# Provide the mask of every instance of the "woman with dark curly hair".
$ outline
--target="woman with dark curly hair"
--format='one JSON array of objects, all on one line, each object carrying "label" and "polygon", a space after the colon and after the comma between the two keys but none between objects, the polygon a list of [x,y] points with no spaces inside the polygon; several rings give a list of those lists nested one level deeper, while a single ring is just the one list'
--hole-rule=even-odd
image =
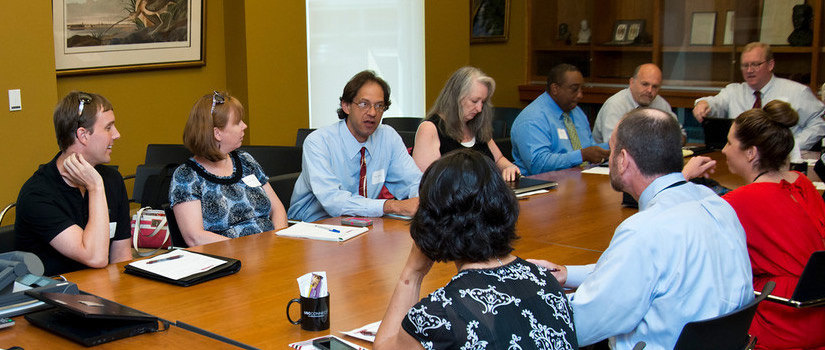
[{"label": "woman with dark curly hair", "polygon": [[[413,218],[410,229],[414,244],[386,312],[375,342],[375,349],[449,349],[486,347],[492,349],[518,348],[523,349],[578,349],[572,318],[573,314],[561,286],[549,271],[512,255],[512,242],[518,238],[514,229],[518,214],[518,202],[489,158],[473,150],[456,150],[435,161],[424,174],[421,181],[419,209]],[[421,283],[434,261],[453,262],[458,271],[448,284],[418,302]]]},{"label": "woman with dark curly hair", "polygon": [[[769,280],[777,283],[772,295],[790,298],[807,261],[813,252],[825,249],[825,204],[809,179],[801,173],[789,170],[789,155],[794,145],[794,136],[789,128],[797,124],[798,114],[787,102],[775,100],[766,104],[763,108],[745,111],[736,118],[728,134],[728,143],[723,149],[730,172],[743,178],[748,184],[728,193],[723,197],[734,209],[745,231],[753,276],[754,290],[761,290]],[[825,308],[798,309],[771,302],[760,303],[749,332],[758,338],[757,349],[825,349]],[[716,162],[706,157],[694,157],[684,166],[683,173],[687,179],[711,173]]]}]

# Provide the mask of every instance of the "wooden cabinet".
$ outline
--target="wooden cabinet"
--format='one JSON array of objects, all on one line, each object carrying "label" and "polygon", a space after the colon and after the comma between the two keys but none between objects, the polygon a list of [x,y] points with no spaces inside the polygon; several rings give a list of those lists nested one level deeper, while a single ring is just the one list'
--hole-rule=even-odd
[{"label": "wooden cabinet", "polygon": [[[663,72],[663,87],[660,93],[675,107],[692,107],[695,98],[714,94],[727,83],[743,81],[738,61],[743,46],[749,42],[759,40],[763,16],[770,18],[771,14],[763,14],[764,0],[527,0],[527,37],[528,60],[526,76],[529,83],[519,87],[521,100],[530,101],[543,91],[547,72],[558,63],[570,63],[580,68],[589,86],[583,102],[600,103],[617,91],[625,87],[636,66],[649,62],[659,65]],[[809,86],[816,91],[825,79],[823,39],[823,0],[807,0],[813,11],[812,26],[814,43],[810,46],[771,45],[777,62],[774,71],[777,76],[793,79]],[[694,14],[715,14],[715,24],[712,34],[712,44],[691,44],[691,32]],[[614,43],[614,31],[617,21],[644,20],[644,30],[640,40],[628,45]],[[582,20],[586,20],[591,28],[591,43],[578,44],[577,39]],[[559,27],[564,22],[572,34],[569,43],[558,37]],[[729,10],[734,12],[729,43],[725,45],[725,35]],[[791,13],[777,13],[786,23],[790,21]]]}]

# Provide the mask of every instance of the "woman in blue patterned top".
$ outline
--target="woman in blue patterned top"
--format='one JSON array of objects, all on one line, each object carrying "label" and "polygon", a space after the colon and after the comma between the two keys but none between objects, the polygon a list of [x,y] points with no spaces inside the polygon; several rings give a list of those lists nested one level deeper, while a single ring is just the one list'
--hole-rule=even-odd
[{"label": "woman in blue patterned top", "polygon": [[187,245],[196,246],[281,228],[287,226],[286,211],[271,187],[261,167],[248,153],[235,150],[241,146],[246,125],[243,121],[244,108],[236,98],[216,91],[199,99],[192,108],[184,130],[183,144],[195,155],[175,170],[170,187],[169,197],[178,225]]},{"label": "woman in blue patterned top", "polygon": [[[433,163],[426,171],[421,180],[419,208],[411,223],[410,230],[414,244],[374,342],[376,349],[578,349],[572,311],[561,287],[550,271],[512,255],[512,242],[516,239],[515,226],[518,215],[518,202],[490,159],[478,152],[464,149],[451,152]],[[418,301],[422,281],[435,261],[454,262],[458,272],[448,284]]]}]

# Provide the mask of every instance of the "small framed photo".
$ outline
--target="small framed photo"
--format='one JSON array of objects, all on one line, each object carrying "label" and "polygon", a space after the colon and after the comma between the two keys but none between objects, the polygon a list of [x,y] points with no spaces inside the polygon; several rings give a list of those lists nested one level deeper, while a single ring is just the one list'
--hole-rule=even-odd
[{"label": "small framed photo", "polygon": [[694,12],[692,15],[692,21],[690,41],[690,45],[713,45],[714,40],[716,17],[716,12]]},{"label": "small framed photo", "polygon": [[615,22],[611,41],[605,44],[612,45],[629,45],[635,43],[640,37],[644,30],[645,21],[640,19],[638,20],[620,20]]},{"label": "small framed photo", "polygon": [[733,45],[734,27],[735,15],[735,11],[727,11],[726,14],[725,30],[723,40],[723,45]]}]

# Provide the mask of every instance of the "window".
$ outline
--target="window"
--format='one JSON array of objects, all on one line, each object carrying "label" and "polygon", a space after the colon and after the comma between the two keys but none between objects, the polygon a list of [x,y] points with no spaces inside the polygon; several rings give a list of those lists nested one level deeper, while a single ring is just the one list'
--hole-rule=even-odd
[{"label": "window", "polygon": [[307,0],[307,33],[310,115],[310,128],[324,127],[338,120],[336,112],[343,87],[352,76],[365,69],[373,70],[391,86],[391,108],[384,113],[383,117],[423,117],[425,112],[424,49],[424,0]]}]

